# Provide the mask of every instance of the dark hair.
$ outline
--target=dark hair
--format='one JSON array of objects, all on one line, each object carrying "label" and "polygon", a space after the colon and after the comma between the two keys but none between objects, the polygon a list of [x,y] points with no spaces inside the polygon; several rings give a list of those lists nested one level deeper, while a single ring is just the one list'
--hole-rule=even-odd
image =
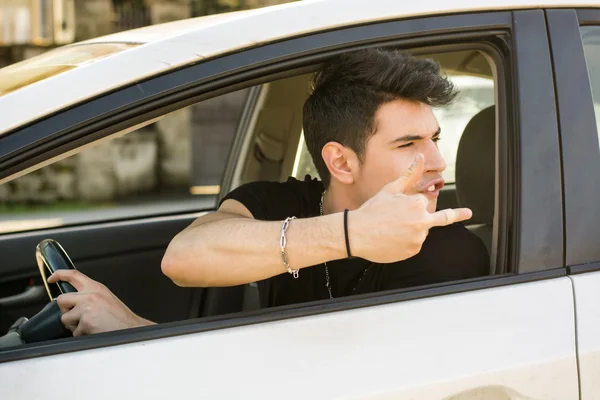
[{"label": "dark hair", "polygon": [[306,144],[325,187],[329,186],[330,174],[321,156],[322,147],[332,140],[352,149],[362,163],[367,141],[374,132],[374,115],[382,104],[399,99],[421,102],[433,106],[449,105],[455,98],[457,93],[451,81],[440,74],[440,65],[432,59],[418,59],[401,52],[379,49],[367,49],[343,54],[327,61],[312,78],[312,91],[303,107],[303,125]]}]

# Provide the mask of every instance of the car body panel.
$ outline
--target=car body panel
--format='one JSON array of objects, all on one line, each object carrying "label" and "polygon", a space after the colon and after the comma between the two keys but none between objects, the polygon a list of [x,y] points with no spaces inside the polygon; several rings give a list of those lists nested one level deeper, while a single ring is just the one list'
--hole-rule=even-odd
[{"label": "car body panel", "polygon": [[0,97],[12,92],[68,71],[96,61],[102,58],[113,55],[125,50],[140,45],[129,43],[95,43],[83,46],[66,46],[54,51],[50,51],[32,59],[27,60],[11,65],[0,70]]},{"label": "car body panel", "polygon": [[[578,399],[572,288],[570,280],[565,277],[555,279],[470,292],[263,323],[111,347],[0,364],[0,386],[15,398],[76,399],[84,392],[87,399],[170,398],[202,397],[219,398],[280,398],[283,392],[288,399],[338,398],[377,399],[398,398],[439,399],[454,396],[458,399],[483,398],[483,394],[512,399]],[[57,378],[58,371],[68,371],[77,365],[77,379],[69,380],[69,390],[65,390],[65,380]]]},{"label": "car body panel", "polygon": [[[598,81],[598,58],[585,59],[591,49],[593,56],[597,51],[597,43],[584,41],[581,32],[585,26],[597,28],[600,24],[600,13],[596,10],[547,10],[547,17],[555,74],[562,154],[565,218],[565,262],[573,283],[576,309],[576,327],[581,399],[597,399],[600,388],[598,377],[600,373],[600,209],[597,202],[600,197],[600,151],[596,112],[598,90],[591,84]],[[588,44],[596,47],[589,49]]]},{"label": "car body panel", "polygon": [[[600,380],[597,379],[600,372],[600,272],[595,271],[579,274],[570,277],[573,282],[575,296],[577,331],[577,347],[581,392],[581,400],[587,400],[597,399],[600,389]],[[597,269],[600,265],[596,265]]]}]

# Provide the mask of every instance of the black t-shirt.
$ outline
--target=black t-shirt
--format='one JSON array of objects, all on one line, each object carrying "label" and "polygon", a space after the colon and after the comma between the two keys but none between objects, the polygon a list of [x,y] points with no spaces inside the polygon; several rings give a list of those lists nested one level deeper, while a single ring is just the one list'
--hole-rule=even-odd
[{"label": "black t-shirt", "polygon": [[[431,228],[419,254],[402,261],[386,264],[373,263],[367,260],[358,258],[327,261],[329,271],[333,297],[337,297],[393,289],[411,287],[483,276],[489,274],[489,257],[483,242],[460,223],[456,223],[445,227]],[[307,175],[303,182],[290,177],[285,183],[261,181],[249,183],[239,187],[227,195],[222,201],[233,199],[242,203],[252,214],[255,219],[269,221],[281,221],[290,216],[301,218],[315,217],[320,215],[319,205],[323,187],[322,182]],[[325,284],[326,280],[324,264],[301,269],[298,280],[286,271],[281,274],[258,283],[261,307],[284,305],[330,298]]]}]

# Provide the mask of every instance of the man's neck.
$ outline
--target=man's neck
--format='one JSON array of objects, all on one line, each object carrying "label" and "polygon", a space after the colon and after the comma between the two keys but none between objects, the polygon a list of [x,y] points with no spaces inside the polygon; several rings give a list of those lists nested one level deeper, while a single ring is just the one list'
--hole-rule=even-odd
[{"label": "man's neck", "polygon": [[323,215],[331,214],[344,211],[344,209],[353,210],[361,206],[354,199],[353,194],[348,191],[346,187],[340,187],[331,183],[327,189],[323,201]]}]

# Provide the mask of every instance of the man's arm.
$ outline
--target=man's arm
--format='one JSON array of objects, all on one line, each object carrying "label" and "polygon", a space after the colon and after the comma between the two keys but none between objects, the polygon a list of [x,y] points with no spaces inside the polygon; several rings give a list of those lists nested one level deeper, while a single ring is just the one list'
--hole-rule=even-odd
[{"label": "man's arm", "polygon": [[[208,214],[198,219],[174,238],[168,247],[162,262],[162,271],[180,286],[196,286],[205,287],[237,285],[262,280],[286,272],[281,257],[279,243],[283,221],[261,221],[255,220],[249,210],[240,202],[229,199],[224,202],[216,213]],[[297,269],[345,257],[345,248],[342,213],[337,213],[321,217],[297,219],[291,222],[286,233],[287,241],[286,252],[292,269]]]},{"label": "man's arm", "polygon": [[[281,259],[279,243],[283,221],[257,221],[243,204],[234,200],[226,200],[216,213],[201,217],[174,238],[169,245],[162,262],[162,271],[179,286],[229,286],[258,281],[286,272]],[[434,213],[427,212],[427,199],[421,194],[405,196],[404,192],[420,179],[424,170],[424,158],[420,154],[405,174],[387,185],[358,209],[350,212],[349,221],[349,232],[352,254],[371,261],[384,263],[404,260],[418,253],[431,227],[448,225],[471,217],[471,211],[467,209],[445,210]],[[343,222],[343,212],[319,217],[293,220],[288,228],[286,252],[292,269],[300,269],[346,256]]]}]

